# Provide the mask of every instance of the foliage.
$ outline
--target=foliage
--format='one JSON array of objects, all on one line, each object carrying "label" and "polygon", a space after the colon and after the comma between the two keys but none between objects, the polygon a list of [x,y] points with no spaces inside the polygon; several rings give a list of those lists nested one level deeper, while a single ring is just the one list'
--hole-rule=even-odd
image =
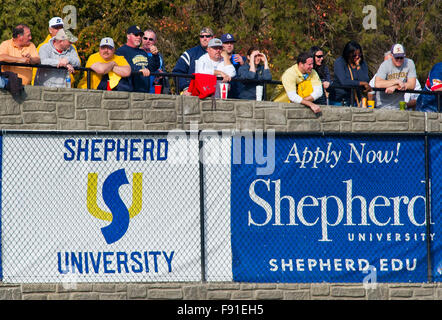
[{"label": "foliage", "polygon": [[[219,37],[224,32],[231,32],[237,40],[236,47],[237,51],[244,55],[250,46],[257,45],[268,55],[274,79],[278,79],[284,70],[293,64],[298,54],[314,45],[322,46],[327,55],[327,63],[332,71],[333,62],[340,54],[346,42],[350,40],[357,40],[362,46],[371,74],[375,73],[386,51],[396,42],[403,43],[409,57],[415,61],[419,78],[422,85],[432,65],[442,60],[442,0],[357,0],[353,1],[335,0],[297,0],[293,1],[271,0],[257,0],[253,1],[237,0],[168,0],[164,1],[94,0],[0,0],[0,11],[1,41],[11,37],[12,28],[19,23],[25,23],[32,27],[33,41],[36,45],[44,40],[47,34],[48,20],[54,16],[66,17],[63,8],[69,4],[77,8],[77,25],[73,32],[79,39],[76,44],[83,66],[89,55],[97,51],[99,40],[106,35],[112,37],[118,46],[126,42],[126,28],[135,23],[143,29],[151,28],[157,32],[158,40],[157,44],[165,59],[167,70],[171,70],[182,52],[198,43],[198,35],[201,28],[209,25]],[[367,3],[376,7],[376,29],[364,30],[363,21],[367,14],[362,10]]]}]

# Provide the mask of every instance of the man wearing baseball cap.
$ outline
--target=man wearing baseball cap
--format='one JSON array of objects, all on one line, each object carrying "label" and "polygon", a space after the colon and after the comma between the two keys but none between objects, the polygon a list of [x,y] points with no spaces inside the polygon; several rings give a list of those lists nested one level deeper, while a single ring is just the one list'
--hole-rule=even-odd
[{"label": "man wearing baseball cap", "polygon": [[[50,39],[54,37],[57,33],[59,30],[64,28],[64,23],[62,18],[60,17],[54,17],[49,20],[49,24],[48,29],[49,33],[43,42],[38,45],[37,48],[37,52],[39,51],[42,45],[48,43]],[[34,84],[36,72],[37,72],[37,68],[33,68],[33,75],[32,84]],[[71,83],[74,83],[74,78],[72,74],[71,77]],[[77,53],[78,56],[78,53],[76,47],[71,43],[73,47]]]},{"label": "man wearing baseball cap", "polygon": [[399,101],[405,101],[405,95],[404,90],[414,90],[416,85],[416,69],[413,60],[406,58],[404,46],[400,44],[394,44],[391,49],[392,58],[385,61],[381,64],[376,74],[375,81],[375,87],[385,89],[385,92],[380,92],[379,96],[377,96],[376,107],[378,108],[393,109],[399,109]]},{"label": "man wearing baseball cap", "polygon": [[[223,45],[223,49],[228,55],[235,69],[237,75],[239,69],[245,62],[246,58],[234,52],[236,40],[235,40],[233,35],[229,33],[226,33],[221,36],[220,40],[222,41]],[[244,85],[239,81],[235,81],[230,83],[229,97],[233,98],[238,99],[240,92],[244,89]]]},{"label": "man wearing baseball cap", "polygon": [[158,55],[158,50],[152,50],[152,55],[148,56],[146,52],[140,48],[142,37],[145,33],[136,25],[132,25],[127,30],[127,40],[125,44],[116,50],[115,54],[124,57],[131,67],[132,73],[128,79],[132,87],[134,92],[143,92],[150,93],[150,73],[158,70],[160,63]]},{"label": "man wearing baseball cap", "polygon": [[[191,48],[186,51],[181,55],[172,71],[173,73],[190,74],[195,73],[195,61],[205,54],[207,53],[207,49],[209,41],[213,38],[214,34],[211,28],[205,27],[200,30],[199,36],[199,45]],[[179,92],[181,92],[185,95],[191,95],[191,93],[187,90],[189,86],[191,78],[178,78],[178,84],[177,84]]]},{"label": "man wearing baseball cap", "polygon": [[[86,68],[90,68],[94,71],[91,76],[91,89],[119,91],[132,91],[132,88],[128,79],[131,73],[131,69],[129,64],[123,56],[115,55],[115,45],[113,39],[109,37],[104,37],[100,42],[99,51],[91,55],[88,59],[86,64]],[[84,72],[84,76],[80,81],[78,88],[87,89],[87,72]]]},{"label": "man wearing baseball cap", "polygon": [[[221,40],[217,38],[212,38],[208,44],[207,53],[205,54],[195,61],[195,73],[204,74],[214,75],[219,77],[223,77],[222,82],[230,82],[232,78],[236,75],[235,67],[233,66],[229,56],[225,50],[223,50],[223,44]],[[217,85],[215,96],[217,99],[220,95],[219,93],[219,85]]]},{"label": "man wearing baseball cap", "polygon": [[38,70],[35,79],[35,85],[50,87],[66,87],[66,77],[73,74],[75,71],[74,67],[80,67],[80,60],[77,53],[71,44],[77,40],[70,32],[66,33],[64,29],[60,29],[54,37],[47,43],[41,46],[39,53],[41,60],[41,64],[54,66],[58,69],[40,68]]}]

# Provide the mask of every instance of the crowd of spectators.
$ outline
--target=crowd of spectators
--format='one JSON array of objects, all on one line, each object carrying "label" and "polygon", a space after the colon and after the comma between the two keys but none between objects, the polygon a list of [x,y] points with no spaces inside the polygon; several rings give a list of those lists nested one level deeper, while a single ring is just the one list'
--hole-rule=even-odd
[{"label": "crowd of spectators", "polygon": [[[437,112],[437,95],[406,93],[405,90],[421,90],[413,60],[406,57],[404,45],[395,43],[387,52],[374,77],[370,79],[367,65],[361,45],[355,41],[349,41],[333,65],[333,77],[325,61],[326,53],[320,47],[314,46],[308,51],[299,54],[295,64],[282,73],[281,84],[275,90],[274,101],[301,103],[317,114],[321,111],[320,105],[371,107],[390,109],[401,109],[405,100],[405,108],[430,112]],[[173,74],[195,75],[193,83],[191,77],[177,77],[176,91],[184,95],[199,95],[202,91],[220,98],[220,88],[227,88],[229,98],[259,100],[258,93],[259,81],[272,79],[268,58],[258,47],[249,47],[245,56],[235,53],[235,36],[227,32],[216,38],[211,28],[203,27],[199,34],[199,44],[183,52],[172,69]],[[13,29],[12,38],[0,43],[0,62],[50,66],[54,68],[3,65],[0,80],[0,88],[13,90],[21,80],[21,85],[38,85],[50,87],[70,87],[74,82],[73,75],[81,63],[75,44],[78,39],[68,30],[64,29],[64,22],[59,16],[49,20],[48,37],[37,47],[33,44],[30,27],[21,23]],[[85,66],[93,71],[89,81],[90,89],[144,92],[149,93],[170,93],[169,78],[159,75],[166,72],[163,57],[156,45],[158,35],[151,29],[142,30],[134,24],[126,30],[127,39],[125,44],[117,48],[113,39],[109,37],[101,38],[98,52],[89,56]],[[425,83],[423,91],[442,91],[442,61],[432,68]],[[88,88],[87,73],[85,72],[77,88]],[[374,91],[373,88],[383,89]],[[247,81],[234,81],[238,79]]]}]

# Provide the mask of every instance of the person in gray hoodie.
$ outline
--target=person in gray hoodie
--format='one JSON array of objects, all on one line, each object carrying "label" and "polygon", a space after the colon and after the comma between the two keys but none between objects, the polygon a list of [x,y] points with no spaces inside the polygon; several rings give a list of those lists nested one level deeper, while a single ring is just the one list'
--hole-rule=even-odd
[{"label": "person in gray hoodie", "polygon": [[50,87],[70,87],[70,81],[67,83],[68,74],[76,72],[74,68],[80,66],[80,60],[76,51],[71,44],[77,41],[77,38],[73,36],[70,32],[63,29],[60,29],[54,37],[47,43],[41,46],[39,53],[42,65],[48,65],[57,67],[59,69],[47,68],[39,68],[37,72],[34,84],[35,85]]}]

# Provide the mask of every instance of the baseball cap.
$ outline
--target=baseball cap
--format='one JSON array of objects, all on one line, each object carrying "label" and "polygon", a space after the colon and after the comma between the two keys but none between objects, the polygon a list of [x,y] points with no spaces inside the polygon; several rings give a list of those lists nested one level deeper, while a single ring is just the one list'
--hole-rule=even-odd
[{"label": "baseball cap", "polygon": [[201,29],[200,34],[205,33],[210,33],[208,34],[212,35],[214,34],[212,29],[208,27],[205,27]]},{"label": "baseball cap", "polygon": [[114,42],[112,38],[108,37],[106,37],[102,39],[101,38],[100,47],[103,46],[109,46],[113,48],[115,48]]},{"label": "baseball cap", "polygon": [[65,33],[69,41],[69,42],[74,43],[78,40],[78,38],[74,36],[70,30],[65,30]]},{"label": "baseball cap", "polygon": [[131,34],[131,33],[135,35],[144,34],[142,30],[137,25],[133,25],[129,27],[127,31],[127,34]]},{"label": "baseball cap", "polygon": [[394,58],[403,57],[405,57],[405,52],[404,47],[400,44],[394,44],[391,49],[391,52]]},{"label": "baseball cap", "polygon": [[228,42],[236,42],[232,34],[228,33],[221,35],[221,40],[223,43]]},{"label": "baseball cap", "polygon": [[79,39],[74,36],[73,35],[69,30],[60,29],[56,34],[54,37],[54,39],[59,40],[69,40],[69,42],[73,43],[77,41]]},{"label": "baseball cap", "polygon": [[222,48],[222,41],[220,39],[216,38],[213,38],[209,41],[208,46],[209,47],[217,47],[221,46]]},{"label": "baseball cap", "polygon": [[49,27],[53,27],[51,28],[57,27],[61,27],[59,26],[63,27],[64,26],[63,19],[59,17],[54,17],[49,20]]}]

